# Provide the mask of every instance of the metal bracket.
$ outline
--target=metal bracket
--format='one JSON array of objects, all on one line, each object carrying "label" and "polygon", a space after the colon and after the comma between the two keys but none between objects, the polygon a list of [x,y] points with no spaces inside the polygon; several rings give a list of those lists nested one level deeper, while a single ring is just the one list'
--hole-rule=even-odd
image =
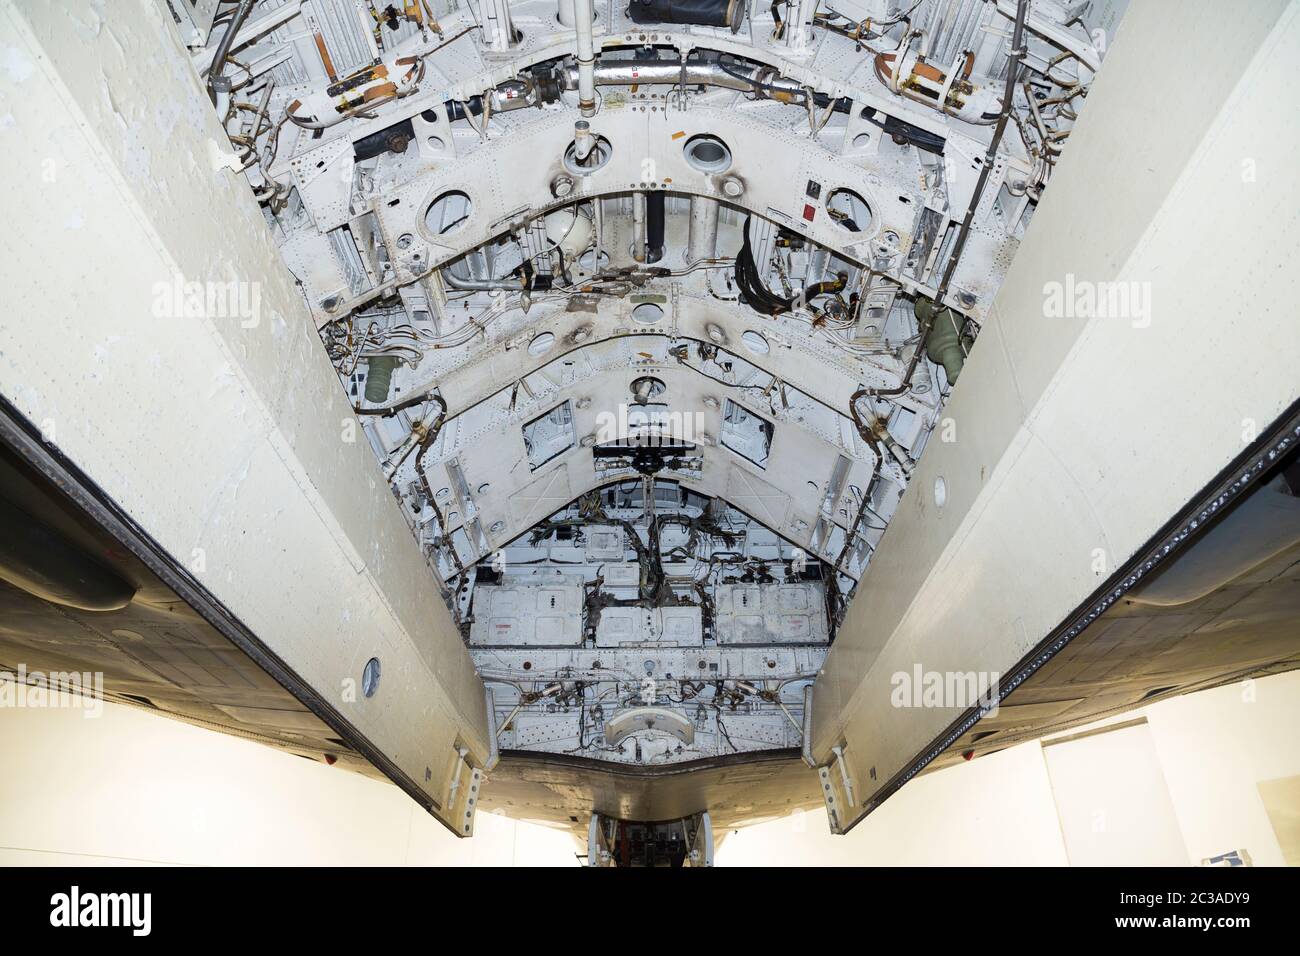
[{"label": "metal bracket", "polygon": [[455,754],[455,760],[448,792],[448,818],[452,823],[458,836],[469,837],[473,835],[473,825],[484,775],[483,769],[470,767],[465,758],[468,752],[464,747],[457,747]]},{"label": "metal bracket", "polygon": [[845,825],[851,822],[855,806],[852,778],[845,758],[843,745],[837,745],[832,748],[835,758],[833,763],[837,772],[832,770],[832,763],[817,768],[829,821],[831,832],[838,835],[846,832]]}]

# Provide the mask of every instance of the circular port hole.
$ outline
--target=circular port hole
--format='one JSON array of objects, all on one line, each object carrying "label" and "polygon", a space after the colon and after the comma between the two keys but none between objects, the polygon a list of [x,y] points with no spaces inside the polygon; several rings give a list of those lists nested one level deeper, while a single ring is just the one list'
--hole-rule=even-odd
[{"label": "circular port hole", "polygon": [[666,390],[666,384],[661,380],[652,376],[644,376],[634,379],[630,386],[631,393],[638,404],[644,404],[662,395]]},{"label": "circular port hole", "polygon": [[381,675],[381,666],[378,657],[371,657],[364,666],[362,676],[362,694],[367,698],[373,697],[377,690]]},{"label": "circular port hole", "polygon": [[553,347],[555,340],[554,334],[549,332],[543,332],[532,339],[528,346],[528,353],[534,357],[543,355]]},{"label": "circular port hole", "polygon": [[662,307],[655,303],[645,302],[633,307],[632,314],[633,320],[644,325],[655,325],[663,319],[664,311]]},{"label": "circular port hole", "polygon": [[464,227],[472,213],[472,201],[464,191],[451,190],[436,197],[426,211],[425,224],[430,233],[437,236],[448,235]]},{"label": "circular port hole", "polygon": [[729,169],[732,163],[732,155],[727,145],[718,137],[708,134],[702,134],[690,138],[684,146],[684,156],[689,166],[706,174],[716,174],[724,172]]},{"label": "circular port hole", "polygon": [[756,355],[767,355],[770,351],[770,346],[767,339],[759,333],[752,330],[748,330],[742,334],[741,341],[747,350]]},{"label": "circular port hole", "polygon": [[587,175],[605,166],[612,156],[612,146],[604,136],[596,136],[590,152],[583,159],[579,160],[577,153],[578,148],[576,140],[570,143],[563,156],[563,163],[567,170],[576,175]]},{"label": "circular port hole", "polygon": [[866,231],[872,220],[871,209],[861,195],[854,191],[846,188],[839,188],[829,192],[825,204],[832,221],[841,229],[854,233]]}]

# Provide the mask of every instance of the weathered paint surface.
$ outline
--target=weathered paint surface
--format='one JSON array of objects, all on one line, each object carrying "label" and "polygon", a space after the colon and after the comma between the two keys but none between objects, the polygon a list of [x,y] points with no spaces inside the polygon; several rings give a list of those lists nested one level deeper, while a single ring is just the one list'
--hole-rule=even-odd
[{"label": "weathered paint surface", "polygon": [[[1300,5],[1276,0],[1242,6],[1227,23],[1209,2],[1135,4],[1129,11],[1055,177],[993,306],[991,317],[947,408],[957,440],[931,442],[868,571],[814,691],[815,754],[824,762],[841,742],[855,787],[853,820],[866,800],[954,720],[965,707],[901,709],[891,705],[891,676],[920,664],[928,671],[1005,673],[1245,448],[1250,434],[1270,424],[1296,399],[1300,350],[1292,305],[1298,294],[1295,221],[1280,213],[1300,204],[1300,184],[1290,171],[1300,140],[1297,124],[1279,122],[1275,96],[1300,52]],[[1142,284],[1151,304],[1150,318],[1047,318],[1047,282],[1065,283],[1070,273],[1078,280]],[[947,502],[937,508],[933,488],[943,477]]]},{"label": "weathered paint surface", "polygon": [[[458,632],[364,442],[302,301],[245,184],[225,166],[230,150],[162,7],[148,0],[69,4],[7,1],[0,5],[0,145],[9,190],[3,264],[6,314],[0,329],[0,389],[17,407],[269,646],[439,804],[445,803],[457,743],[481,764],[488,755],[482,688]],[[240,283],[229,307],[190,316],[175,299],[179,282]],[[359,693],[362,668],[372,656],[382,661],[380,690],[370,699]]]}]

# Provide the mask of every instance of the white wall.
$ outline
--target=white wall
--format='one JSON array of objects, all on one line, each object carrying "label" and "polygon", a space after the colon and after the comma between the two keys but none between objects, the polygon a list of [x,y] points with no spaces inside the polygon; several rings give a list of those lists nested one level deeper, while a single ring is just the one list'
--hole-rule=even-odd
[{"label": "white wall", "polygon": [[1190,863],[1149,723],[1143,720],[1123,723],[1084,735],[1070,735],[1042,747],[1068,861],[1075,866],[1184,866]]},{"label": "white wall", "polygon": [[80,710],[0,709],[0,747],[5,771],[0,776],[0,865],[84,865],[124,863],[298,865],[572,865],[576,843],[565,833],[480,812],[473,840],[459,840],[393,785],[291,755],[253,742],[208,731],[125,706],[105,704],[101,718],[86,718]]},{"label": "white wall", "polygon": [[[759,865],[777,859],[792,865],[1066,864],[1069,860],[1041,742],[1031,742],[915,779],[844,837],[830,836],[823,811],[767,823],[727,835],[717,855],[718,865]],[[1282,852],[1258,791],[1259,782],[1300,775],[1300,671],[1176,698],[1060,735],[1056,739],[1145,716],[1168,796],[1153,788],[1130,788],[1131,809],[1151,820],[1162,819],[1171,802],[1187,858],[1191,863],[1236,849],[1245,849],[1255,865],[1284,865]],[[1112,774],[1130,742],[1120,731],[1087,738],[1092,774],[1100,780]],[[1166,828],[1153,826],[1139,833],[1151,846],[1116,846],[1108,863],[1119,866],[1143,852],[1165,851]],[[1117,827],[1122,821],[1095,808],[1083,811],[1104,826]],[[1059,743],[1046,749],[1075,747],[1075,743]]]},{"label": "white wall", "polygon": [[787,865],[1065,865],[1067,861],[1044,764],[1037,744],[1009,749],[966,764],[916,778],[843,837],[830,834],[824,810],[800,814],[728,834],[715,856],[719,866],[757,866],[778,860]]},{"label": "white wall", "polygon": [[1151,707],[1147,711],[1166,780],[1192,862],[1239,847],[1246,847],[1256,865],[1285,865],[1282,853],[1258,791],[1259,782],[1300,775],[1300,671],[1177,698]]},{"label": "white wall", "polygon": [[[394,787],[251,743],[110,703],[96,720],[74,710],[0,710],[0,864],[156,862],[186,864],[337,864],[574,865],[576,844],[566,833],[480,813],[473,840],[458,841]],[[1035,741],[915,779],[845,837],[830,836],[823,811],[800,814],[726,835],[717,856],[719,865],[962,865],[1064,865],[1069,861],[1043,746]],[[1177,698],[1093,726],[1145,718],[1188,861],[1243,848],[1257,865],[1283,865],[1283,857],[1257,789],[1258,782],[1300,775],[1300,671]],[[1105,778],[1126,738],[1122,730],[1085,738],[1095,777]],[[1162,794],[1133,789],[1135,813],[1151,813]],[[1144,848],[1129,845],[1116,852],[1115,864]],[[1065,751],[1075,742],[1050,745]]]}]

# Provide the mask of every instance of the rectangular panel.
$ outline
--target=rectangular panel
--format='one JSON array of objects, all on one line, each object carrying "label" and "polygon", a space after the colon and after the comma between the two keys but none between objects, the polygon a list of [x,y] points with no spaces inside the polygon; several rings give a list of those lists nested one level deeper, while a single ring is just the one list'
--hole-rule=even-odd
[{"label": "rectangular panel", "polygon": [[583,529],[586,536],[585,554],[587,562],[610,561],[622,561],[625,550],[624,529],[618,526],[592,525]]},{"label": "rectangular panel", "polygon": [[662,643],[678,646],[701,646],[703,642],[700,607],[681,607],[648,608],[636,607],[607,607],[602,609],[596,635],[597,647],[614,647],[634,645],[652,645]]},{"label": "rectangular panel", "polygon": [[1075,866],[1185,866],[1190,862],[1148,725],[1145,721],[1118,729],[1046,744],[1043,748],[1069,860]]},{"label": "rectangular panel", "polygon": [[582,642],[581,618],[584,592],[580,584],[566,583],[547,585],[481,585],[474,593],[470,646],[579,646]]},{"label": "rectangular panel", "polygon": [[771,585],[720,585],[716,590],[715,625],[718,644],[734,644],[826,643],[829,638],[823,587],[815,581],[795,584]]},{"label": "rectangular panel", "polygon": [[1260,782],[1256,785],[1287,865],[1293,867],[1300,867],[1300,775]]}]

